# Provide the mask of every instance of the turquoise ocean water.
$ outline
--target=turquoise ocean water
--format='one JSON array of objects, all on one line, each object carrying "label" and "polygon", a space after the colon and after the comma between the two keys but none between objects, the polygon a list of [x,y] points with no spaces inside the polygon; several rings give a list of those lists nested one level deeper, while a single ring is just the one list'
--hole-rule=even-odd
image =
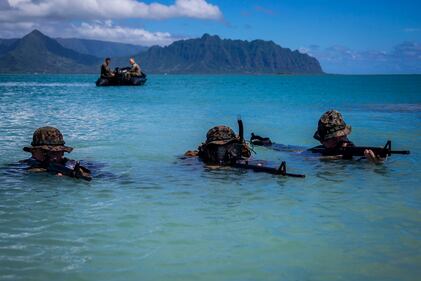
[{"label": "turquoise ocean water", "polygon": [[[313,280],[420,280],[421,270],[421,76],[151,76],[144,87],[96,88],[94,76],[0,76],[0,280]],[[318,144],[312,138],[318,119],[323,112],[332,108],[340,110],[353,129],[351,138],[356,144],[381,146],[390,138],[395,149],[411,149],[410,156],[393,156],[383,165],[374,165],[361,161],[321,161],[317,158],[293,153],[274,152],[263,148],[255,148],[255,158],[268,160],[275,165],[286,159],[290,171],[307,175],[306,179],[282,178],[266,174],[226,169],[209,170],[196,160],[183,161],[177,158],[187,150],[195,149],[211,126],[223,124],[236,128],[236,117],[242,115],[247,136],[253,131],[281,143],[309,147]],[[95,164],[94,173],[97,177],[90,183],[42,174],[31,174],[10,165],[28,156],[21,148],[30,143],[33,131],[44,124],[59,127],[68,145],[75,147],[70,157]]]}]

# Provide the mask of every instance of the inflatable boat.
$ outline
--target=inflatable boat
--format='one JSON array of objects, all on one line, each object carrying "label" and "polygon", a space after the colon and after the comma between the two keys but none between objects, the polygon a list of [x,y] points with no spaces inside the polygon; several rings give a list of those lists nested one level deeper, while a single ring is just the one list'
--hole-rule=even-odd
[{"label": "inflatable boat", "polygon": [[147,76],[146,74],[142,72],[140,76],[130,76],[126,74],[128,72],[128,68],[121,69],[117,68],[116,68],[114,72],[115,76],[109,77],[100,77],[96,82],[96,86],[140,86],[145,84],[147,80]]}]

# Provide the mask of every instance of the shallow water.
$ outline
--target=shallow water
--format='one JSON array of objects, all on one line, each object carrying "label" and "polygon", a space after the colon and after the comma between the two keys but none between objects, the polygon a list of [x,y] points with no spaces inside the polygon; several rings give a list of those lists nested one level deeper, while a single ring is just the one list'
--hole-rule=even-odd
[{"label": "shallow water", "polygon": [[[24,76],[0,76],[0,280],[302,280],[418,280],[421,275],[421,153],[421,76],[151,76],[144,87],[95,88],[95,76]],[[182,161],[177,158],[187,150],[196,148],[211,126],[223,124],[236,128],[236,117],[242,115],[247,136],[253,131],[281,143],[309,147],[317,144],[312,138],[320,114],[331,108],[339,109],[353,129],[351,140],[360,145],[382,145],[390,138],[395,149],[411,149],[410,156],[393,155],[384,165],[377,166],[361,161],[321,161],[317,158],[256,148],[255,158],[269,160],[275,165],[286,159],[290,171],[308,175],[305,179],[286,178],[232,169],[207,169],[195,160]],[[69,156],[94,164],[97,177],[90,183],[66,178],[30,173],[8,166],[28,156],[21,148],[30,143],[34,129],[48,124],[60,128],[68,145],[76,148]]]}]

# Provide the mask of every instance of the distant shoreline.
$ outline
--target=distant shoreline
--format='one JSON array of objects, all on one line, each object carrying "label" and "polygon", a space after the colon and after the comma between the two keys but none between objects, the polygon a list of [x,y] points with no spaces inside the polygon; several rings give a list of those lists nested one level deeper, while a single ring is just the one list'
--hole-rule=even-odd
[{"label": "distant shoreline", "polygon": [[[388,74],[347,74],[333,73],[311,74],[283,74],[261,73],[148,73],[148,75],[175,76],[182,76],[186,75],[197,76],[311,76],[309,77],[316,76],[421,76],[421,73],[412,73],[404,74],[400,73],[394,74],[386,73]],[[0,73],[0,76],[29,75],[33,76],[52,75],[62,76],[75,75],[100,76],[99,74],[93,73]]]}]

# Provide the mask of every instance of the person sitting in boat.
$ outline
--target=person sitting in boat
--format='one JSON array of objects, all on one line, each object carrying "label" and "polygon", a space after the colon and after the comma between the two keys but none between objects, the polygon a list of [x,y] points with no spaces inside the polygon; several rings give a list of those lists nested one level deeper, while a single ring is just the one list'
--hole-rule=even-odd
[{"label": "person sitting in boat", "polygon": [[132,56],[129,60],[129,62],[131,66],[130,70],[126,73],[126,78],[136,77],[140,77],[142,72],[140,67],[135,61],[133,57]]},{"label": "person sitting in boat", "polygon": [[73,149],[72,147],[64,146],[65,142],[62,133],[56,128],[47,126],[36,129],[33,135],[33,140],[30,146],[24,147],[23,150],[32,154],[31,158],[19,162],[24,163],[29,166],[28,170],[32,172],[49,172],[59,176],[67,176],[77,178],[81,178],[87,180],[91,180],[91,174],[90,170],[80,165],[79,161],[72,160],[64,157],[64,152],[70,153]]},{"label": "person sitting in boat", "polygon": [[[351,133],[351,127],[346,124],[340,112],[333,110],[329,110],[323,114],[320,118],[318,122],[318,127],[313,137],[321,143],[324,148],[333,151],[340,148],[347,147],[352,147],[355,145],[347,138]],[[367,149],[364,153],[365,157],[370,161],[374,163],[382,163],[385,159],[376,156],[372,150]],[[343,158],[342,155],[338,155],[331,158]]]},{"label": "person sitting in boat", "polygon": [[232,129],[226,126],[216,126],[208,131],[206,137],[206,141],[199,146],[198,150],[192,151],[187,151],[185,154],[186,157],[193,157],[198,156],[205,164],[212,165],[224,166],[233,164],[239,160],[245,160],[249,159],[251,155],[251,151],[248,145],[236,135]]},{"label": "person sitting in boat", "polygon": [[109,78],[115,76],[115,75],[111,70],[109,65],[110,65],[111,60],[108,56],[107,58],[105,58],[104,62],[101,66],[101,78]]}]

